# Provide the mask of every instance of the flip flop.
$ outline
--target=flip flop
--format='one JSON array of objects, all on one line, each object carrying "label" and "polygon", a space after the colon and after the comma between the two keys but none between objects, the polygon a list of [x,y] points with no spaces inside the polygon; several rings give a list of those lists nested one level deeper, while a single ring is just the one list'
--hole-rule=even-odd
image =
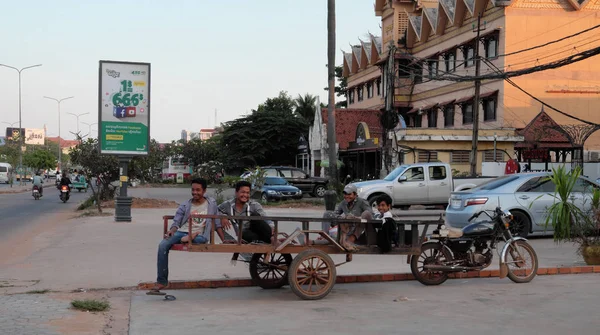
[{"label": "flip flop", "polygon": [[163,296],[167,294],[164,292],[158,291],[160,290],[153,290],[155,289],[151,290],[145,293],[148,295],[152,295]]}]

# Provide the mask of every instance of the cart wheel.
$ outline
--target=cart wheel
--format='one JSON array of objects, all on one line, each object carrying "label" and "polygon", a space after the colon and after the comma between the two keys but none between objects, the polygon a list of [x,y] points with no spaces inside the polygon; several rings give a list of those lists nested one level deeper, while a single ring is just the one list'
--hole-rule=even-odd
[{"label": "cart wheel", "polygon": [[336,278],[336,268],[334,263],[330,256],[321,250],[313,249],[308,249],[297,255],[292,262],[289,269],[289,283],[292,291],[299,297],[305,300],[317,300],[323,298],[329,294],[335,284]]},{"label": "cart wheel", "polygon": [[274,253],[270,254],[270,260],[268,264],[264,262],[266,254],[258,253],[254,253],[249,265],[250,273],[253,283],[264,289],[276,289],[288,284],[288,270],[293,258],[290,254],[276,254]]}]

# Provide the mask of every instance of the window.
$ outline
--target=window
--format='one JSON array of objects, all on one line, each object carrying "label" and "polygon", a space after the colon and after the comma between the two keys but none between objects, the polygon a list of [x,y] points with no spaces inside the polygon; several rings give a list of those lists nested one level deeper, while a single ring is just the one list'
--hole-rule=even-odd
[{"label": "window", "polygon": [[434,162],[438,160],[438,153],[434,151],[419,151],[418,154],[418,161],[419,163],[423,163]]},{"label": "window", "polygon": [[444,127],[453,127],[454,125],[454,115],[455,113],[453,104],[449,104],[444,107]]},{"label": "window", "polygon": [[578,178],[573,188],[572,192],[591,193],[594,187],[591,183],[581,178]]},{"label": "window", "polygon": [[370,82],[366,84],[367,88],[367,98],[369,99],[373,97],[373,84],[374,83]]},{"label": "window", "polygon": [[546,177],[534,177],[522,185],[516,192],[525,192],[546,193],[553,193],[555,190],[555,184]]},{"label": "window", "polygon": [[353,104],[354,102],[354,90],[352,87],[351,90],[350,88],[348,92],[349,99],[348,97],[349,103],[349,104]]},{"label": "window", "polygon": [[280,175],[276,169],[265,169],[265,173],[264,176],[267,177],[280,177]]},{"label": "window", "polygon": [[496,120],[497,99],[496,97],[492,97],[494,98],[490,98],[483,100],[484,114],[484,121],[492,121]]},{"label": "window", "polygon": [[485,54],[486,58],[496,58],[498,55],[498,38],[495,36],[490,38],[485,41]]},{"label": "window", "polygon": [[456,50],[453,50],[445,54],[444,59],[445,57],[445,64],[446,72],[454,72],[456,69]]},{"label": "window", "polygon": [[304,172],[300,170],[294,170],[296,169],[292,170],[291,169],[292,175],[292,177],[295,178],[303,179],[307,178],[307,174]]},{"label": "window", "polygon": [[381,94],[381,80],[379,77],[376,81],[376,92],[377,96],[380,96]]},{"label": "window", "polygon": [[473,122],[473,103],[471,102],[469,103],[467,103],[462,106],[463,122],[463,124],[472,124]]},{"label": "window", "polygon": [[423,167],[415,167],[408,169],[401,175],[407,177],[407,181],[424,181],[424,172]]},{"label": "window", "polygon": [[470,161],[470,151],[452,151],[451,154],[451,163],[469,163]]},{"label": "window", "polygon": [[433,166],[429,167],[429,179],[432,180],[442,180],[446,179],[446,170],[445,166]]},{"label": "window", "polygon": [[466,45],[464,55],[465,53],[464,59],[465,57],[465,67],[468,67],[474,65],[475,55],[475,49],[473,44],[471,44],[467,46]]},{"label": "window", "polygon": [[428,122],[428,127],[431,128],[437,128],[437,108],[433,108],[429,110],[428,110],[427,114]]},{"label": "window", "polygon": [[412,72],[413,80],[415,84],[422,83],[423,69],[422,65],[421,63],[417,63],[413,65]]},{"label": "window", "polygon": [[280,169],[279,172],[282,177],[287,178],[292,178],[292,171],[289,169]]},{"label": "window", "polygon": [[438,61],[428,61],[428,78],[431,79],[437,77],[438,73]]},{"label": "window", "polygon": [[492,150],[488,150],[483,153],[483,162],[503,162],[504,160],[504,152],[497,150],[496,151],[496,156],[494,160],[494,151]]},{"label": "window", "polygon": [[398,77],[401,78],[410,78],[412,70],[411,66],[410,61],[409,59],[400,59],[398,62]]},{"label": "window", "polygon": [[422,115],[416,115],[414,119],[414,127],[422,127]]},{"label": "window", "polygon": [[357,97],[359,102],[362,101],[363,101],[363,93],[364,93],[363,91],[364,87],[363,86],[359,86],[357,89]]},{"label": "window", "polygon": [[3,166],[0,166],[0,172],[8,172],[7,167]]}]

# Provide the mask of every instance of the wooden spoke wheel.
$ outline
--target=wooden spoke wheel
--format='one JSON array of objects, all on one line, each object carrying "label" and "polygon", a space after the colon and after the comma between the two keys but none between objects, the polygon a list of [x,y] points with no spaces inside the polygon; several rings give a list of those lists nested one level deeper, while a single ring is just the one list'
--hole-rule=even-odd
[{"label": "wooden spoke wheel", "polygon": [[266,254],[258,253],[254,253],[249,265],[250,273],[252,279],[255,284],[264,289],[273,289],[280,288],[288,284],[288,269],[293,259],[290,254],[276,254],[274,253],[270,254],[270,259],[268,263],[265,262],[265,258]]},{"label": "wooden spoke wheel", "polygon": [[292,262],[289,269],[289,283],[292,291],[299,297],[305,300],[317,300],[323,298],[329,294],[333,287],[336,281],[336,268],[335,264],[329,255],[322,251],[315,249],[309,249],[302,252],[295,257]]}]

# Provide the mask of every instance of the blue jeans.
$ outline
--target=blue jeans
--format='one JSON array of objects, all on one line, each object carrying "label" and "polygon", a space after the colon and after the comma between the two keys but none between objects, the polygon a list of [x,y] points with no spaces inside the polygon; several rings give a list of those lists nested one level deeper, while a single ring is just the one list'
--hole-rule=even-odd
[{"label": "blue jeans", "polygon": [[[188,233],[177,231],[170,237],[161,241],[158,248],[157,265],[157,282],[163,285],[168,285],[168,275],[169,271],[168,266],[168,256],[170,248],[175,244],[180,243],[182,238],[188,235]],[[202,244],[207,243],[207,239],[203,235],[198,235],[191,243],[198,244]]]}]

